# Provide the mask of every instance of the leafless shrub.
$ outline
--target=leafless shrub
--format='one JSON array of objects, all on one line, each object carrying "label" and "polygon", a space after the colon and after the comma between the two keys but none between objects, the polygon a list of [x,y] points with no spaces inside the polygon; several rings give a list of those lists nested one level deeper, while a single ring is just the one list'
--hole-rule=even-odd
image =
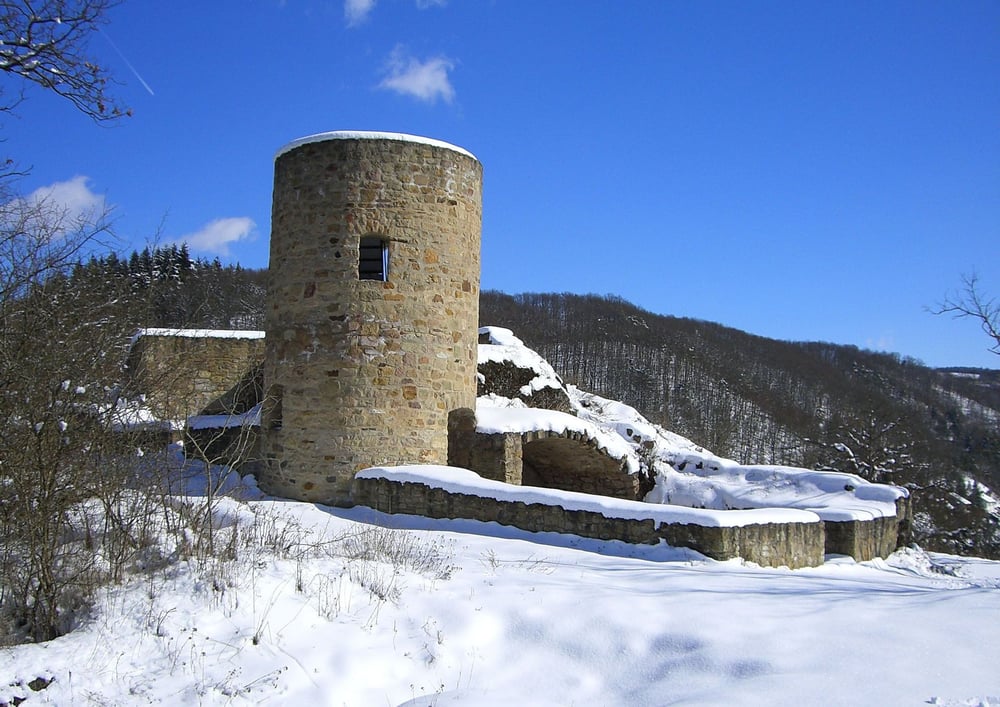
[{"label": "leafless shrub", "polygon": [[344,537],[341,551],[347,559],[384,563],[398,570],[409,570],[432,579],[449,579],[456,567],[451,564],[452,554],[437,542],[425,542],[413,534],[394,529],[373,526]]}]

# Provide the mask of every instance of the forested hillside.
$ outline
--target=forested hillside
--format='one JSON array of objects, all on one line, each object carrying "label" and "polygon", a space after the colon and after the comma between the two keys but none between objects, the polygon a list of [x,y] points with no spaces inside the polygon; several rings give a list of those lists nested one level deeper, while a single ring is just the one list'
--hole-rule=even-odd
[{"label": "forested hillside", "polygon": [[138,327],[178,327],[236,329],[259,329],[263,327],[263,302],[266,289],[266,270],[245,269],[239,266],[223,266],[218,259],[211,261],[191,257],[185,245],[171,245],[132,252],[129,257],[121,257],[113,252],[78,263],[68,272],[58,276],[65,279],[68,289],[108,301],[113,300],[125,305],[126,318],[131,325]]},{"label": "forested hillside", "polygon": [[712,323],[652,314],[615,297],[484,292],[481,297],[481,324],[508,327],[553,365],[568,383],[635,406],[650,419],[709,448],[713,452],[746,463],[773,463],[852,472],[871,480],[907,486],[915,499],[917,541],[928,548],[1000,557],[1000,518],[992,490],[1000,487],[1000,370],[936,370],[899,356],[822,343],[794,343],[771,340]]}]

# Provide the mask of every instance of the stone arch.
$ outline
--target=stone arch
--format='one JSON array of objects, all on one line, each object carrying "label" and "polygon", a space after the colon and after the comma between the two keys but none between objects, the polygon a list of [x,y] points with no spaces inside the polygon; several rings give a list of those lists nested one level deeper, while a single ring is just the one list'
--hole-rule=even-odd
[{"label": "stone arch", "polygon": [[639,494],[639,478],[628,473],[624,460],[614,458],[598,446],[597,441],[581,433],[569,431],[562,433],[538,431],[522,434],[522,484],[526,485],[636,500]]},{"label": "stone arch", "polygon": [[569,431],[555,432],[540,430],[517,432],[483,433],[474,429],[475,420],[471,410],[456,411],[449,419],[449,464],[472,470],[486,478],[517,485],[526,485],[636,500],[640,500],[646,490],[639,475],[629,473],[626,461],[612,456],[593,438],[582,432]]}]

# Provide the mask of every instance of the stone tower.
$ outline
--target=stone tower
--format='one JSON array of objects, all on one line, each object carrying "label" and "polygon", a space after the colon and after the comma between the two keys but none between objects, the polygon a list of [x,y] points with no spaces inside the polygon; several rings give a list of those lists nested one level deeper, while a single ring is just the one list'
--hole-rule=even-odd
[{"label": "stone tower", "polygon": [[475,406],[481,222],[482,166],[471,154],[447,143],[395,133],[331,132],[297,140],[280,149],[275,162],[264,373],[266,402],[263,417],[261,486],[267,493],[332,505],[348,503],[351,480],[358,470],[373,465],[447,462],[449,413]]}]

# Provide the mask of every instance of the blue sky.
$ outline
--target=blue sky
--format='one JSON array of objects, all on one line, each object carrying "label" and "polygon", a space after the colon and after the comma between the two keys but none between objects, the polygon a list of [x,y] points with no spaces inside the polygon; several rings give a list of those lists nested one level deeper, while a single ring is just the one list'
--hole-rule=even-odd
[{"label": "blue sky", "polygon": [[959,287],[962,274],[977,271],[984,289],[1000,298],[1000,4],[993,2],[602,2],[583,0],[214,0],[208,3],[125,0],[91,48],[121,83],[116,93],[135,113],[113,127],[97,126],[57,98],[34,92],[2,126],[5,152],[33,168],[24,189],[53,188],[72,201],[103,200],[115,207],[124,250],[186,238],[198,254],[252,267],[266,266],[274,152],[301,135],[341,129],[405,132],[449,141],[472,152],[484,163],[483,289],[617,294],[654,312],[710,320],[779,339],[830,341],[902,353],[935,365],[1000,366],[975,323],[933,316],[925,310]]}]

